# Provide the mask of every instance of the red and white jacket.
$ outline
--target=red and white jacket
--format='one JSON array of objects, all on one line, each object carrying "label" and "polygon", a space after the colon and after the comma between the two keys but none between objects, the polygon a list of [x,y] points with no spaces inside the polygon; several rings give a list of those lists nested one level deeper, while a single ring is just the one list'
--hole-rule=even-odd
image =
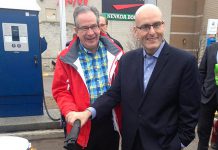
[{"label": "red and white jacket", "polygon": [[[81,65],[78,56],[79,44],[79,40],[77,36],[71,41],[69,46],[64,49],[59,55],[57,59],[54,76],[52,87],[53,96],[57,103],[62,115],[66,116],[70,111],[83,111],[90,106],[90,97]],[[118,64],[118,60],[119,60],[123,53],[122,49],[117,46],[109,37],[101,33],[100,40],[107,49],[108,67],[108,74],[109,82],[111,83],[114,77],[118,70],[117,68]],[[86,147],[88,142],[91,128],[91,122],[90,120],[81,128],[77,143],[83,147]],[[118,126],[117,121],[120,122],[120,120],[115,117],[114,118],[116,130]],[[73,125],[67,124],[67,133],[69,133]],[[115,115],[114,111],[112,115]]]}]

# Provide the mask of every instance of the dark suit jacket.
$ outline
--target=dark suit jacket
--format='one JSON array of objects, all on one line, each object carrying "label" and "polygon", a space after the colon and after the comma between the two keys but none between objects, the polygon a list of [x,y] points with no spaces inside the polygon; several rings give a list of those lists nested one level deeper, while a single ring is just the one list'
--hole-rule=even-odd
[{"label": "dark suit jacket", "polygon": [[201,90],[201,102],[205,104],[209,102],[214,96],[216,92],[215,78],[214,75],[214,67],[217,62],[216,57],[216,56],[218,49],[218,43],[215,43],[208,47],[207,47],[201,61],[199,68],[201,83],[202,87]]},{"label": "dark suit jacket", "polygon": [[143,67],[143,48],[128,52],[121,57],[118,74],[109,91],[99,98],[97,100],[92,106],[96,109],[98,119],[110,112],[115,105],[120,102],[122,110],[122,146],[123,150],[131,150],[137,130],[138,130],[145,150],[177,150],[181,149],[181,143],[186,146],[192,141],[195,136],[195,128],[198,118],[198,112],[200,101],[200,89],[198,71],[196,60],[192,55],[187,52],[176,49],[170,46],[166,43],[160,54],[155,67],[149,81],[146,91],[144,93],[143,74],[144,74]]}]

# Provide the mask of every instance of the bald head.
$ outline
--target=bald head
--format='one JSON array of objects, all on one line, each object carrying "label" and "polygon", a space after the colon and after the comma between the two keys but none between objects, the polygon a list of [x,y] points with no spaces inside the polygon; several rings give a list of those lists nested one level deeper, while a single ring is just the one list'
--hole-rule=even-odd
[{"label": "bald head", "polygon": [[135,16],[135,20],[136,22],[140,19],[139,18],[141,19],[142,18],[150,19],[151,18],[156,18],[158,17],[161,21],[162,19],[162,13],[160,9],[156,5],[150,4],[145,4],[142,6],[136,11]]}]

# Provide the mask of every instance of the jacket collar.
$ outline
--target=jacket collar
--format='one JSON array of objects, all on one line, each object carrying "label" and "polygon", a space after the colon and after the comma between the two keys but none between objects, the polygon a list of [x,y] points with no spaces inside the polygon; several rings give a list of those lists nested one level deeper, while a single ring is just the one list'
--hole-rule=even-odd
[{"label": "jacket collar", "polygon": [[[64,62],[74,67],[76,67],[74,63],[75,63],[78,58],[79,45],[80,43],[79,39],[76,35],[71,42],[69,46],[67,47],[67,51],[65,55],[60,56],[60,59]],[[103,44],[106,48],[108,52],[112,54],[114,57],[118,55],[118,54],[123,51],[122,50],[114,44],[112,40],[106,35],[105,34],[101,34],[100,39],[99,39]]]}]

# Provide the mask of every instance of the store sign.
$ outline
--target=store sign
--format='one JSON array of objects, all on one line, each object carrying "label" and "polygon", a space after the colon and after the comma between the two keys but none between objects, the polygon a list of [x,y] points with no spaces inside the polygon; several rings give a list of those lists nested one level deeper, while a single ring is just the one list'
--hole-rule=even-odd
[{"label": "store sign", "polygon": [[135,20],[135,15],[133,14],[125,14],[111,13],[102,13],[104,17],[105,16],[108,20],[117,20],[121,21],[125,20],[126,21],[130,21]]},{"label": "store sign", "polygon": [[103,0],[102,3],[102,13],[106,16],[108,20],[116,20],[127,21],[131,21],[135,19],[134,15],[137,9],[144,4],[144,0],[124,0],[126,1],[120,0]]},{"label": "store sign", "polygon": [[207,33],[208,34],[217,34],[218,23],[218,19],[208,19]]}]

